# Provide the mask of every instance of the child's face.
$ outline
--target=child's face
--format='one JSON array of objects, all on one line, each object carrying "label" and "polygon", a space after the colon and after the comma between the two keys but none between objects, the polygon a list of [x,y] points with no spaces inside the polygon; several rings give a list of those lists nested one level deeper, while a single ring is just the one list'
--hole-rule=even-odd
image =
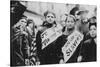
[{"label": "child's face", "polygon": [[94,26],[93,24],[90,28],[90,36],[92,37],[96,37],[97,31],[95,24]]},{"label": "child's face", "polygon": [[68,17],[66,23],[67,28],[73,28],[75,25],[75,21],[72,19],[74,18]]},{"label": "child's face", "polygon": [[55,20],[55,18],[53,14],[52,13],[48,13],[46,17],[46,21],[49,23],[53,23]]}]

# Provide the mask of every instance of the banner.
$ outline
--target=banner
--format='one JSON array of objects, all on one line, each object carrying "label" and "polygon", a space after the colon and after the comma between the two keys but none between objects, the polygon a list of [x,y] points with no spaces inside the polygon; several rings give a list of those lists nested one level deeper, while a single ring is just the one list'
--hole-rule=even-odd
[{"label": "banner", "polygon": [[46,30],[41,34],[42,44],[42,49],[43,49],[49,45],[51,43],[55,41],[58,37],[62,35],[62,30],[61,32],[62,28],[63,27],[59,26],[57,27],[53,27]]},{"label": "banner", "polygon": [[64,61],[67,62],[73,54],[82,40],[83,40],[83,34],[79,33],[81,32],[75,31],[70,35],[68,36],[67,40],[68,40],[62,48],[62,52],[64,56]]}]

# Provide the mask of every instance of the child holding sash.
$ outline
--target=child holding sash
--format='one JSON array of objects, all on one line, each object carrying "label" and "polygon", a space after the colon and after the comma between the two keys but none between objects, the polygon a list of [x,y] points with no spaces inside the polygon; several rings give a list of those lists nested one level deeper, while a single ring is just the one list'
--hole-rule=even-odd
[{"label": "child holding sash", "polygon": [[79,53],[80,47],[82,45],[80,45],[83,39],[83,34],[76,30],[75,28],[76,24],[75,21],[76,21],[73,15],[68,15],[68,16],[65,21],[66,23],[65,32],[64,30],[63,35],[58,38],[56,42],[57,52],[58,57],[59,59],[59,63],[68,63],[77,62],[77,58]]}]

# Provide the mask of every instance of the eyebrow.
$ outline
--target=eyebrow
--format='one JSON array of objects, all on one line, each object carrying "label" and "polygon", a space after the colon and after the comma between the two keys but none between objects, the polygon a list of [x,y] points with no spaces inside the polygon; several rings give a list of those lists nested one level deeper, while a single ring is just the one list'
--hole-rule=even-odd
[{"label": "eyebrow", "polygon": [[55,17],[53,16],[46,16],[49,17]]},{"label": "eyebrow", "polygon": [[21,20],[21,22],[25,22],[26,24],[26,21]]}]

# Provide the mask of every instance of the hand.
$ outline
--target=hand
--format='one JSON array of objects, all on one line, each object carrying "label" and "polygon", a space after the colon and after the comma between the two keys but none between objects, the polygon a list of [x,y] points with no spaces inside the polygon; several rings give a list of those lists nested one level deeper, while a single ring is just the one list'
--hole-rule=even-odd
[{"label": "hand", "polygon": [[29,59],[25,59],[25,65],[29,65]]},{"label": "hand", "polygon": [[78,56],[77,61],[77,62],[81,62],[82,60],[82,56]]},{"label": "hand", "polygon": [[37,63],[36,61],[36,65],[40,65],[40,64],[39,60]]},{"label": "hand", "polygon": [[59,63],[60,64],[65,64],[65,63],[63,59],[61,59]]},{"label": "hand", "polygon": [[29,34],[24,31],[21,32],[21,33],[26,35],[27,37],[28,35]]}]

